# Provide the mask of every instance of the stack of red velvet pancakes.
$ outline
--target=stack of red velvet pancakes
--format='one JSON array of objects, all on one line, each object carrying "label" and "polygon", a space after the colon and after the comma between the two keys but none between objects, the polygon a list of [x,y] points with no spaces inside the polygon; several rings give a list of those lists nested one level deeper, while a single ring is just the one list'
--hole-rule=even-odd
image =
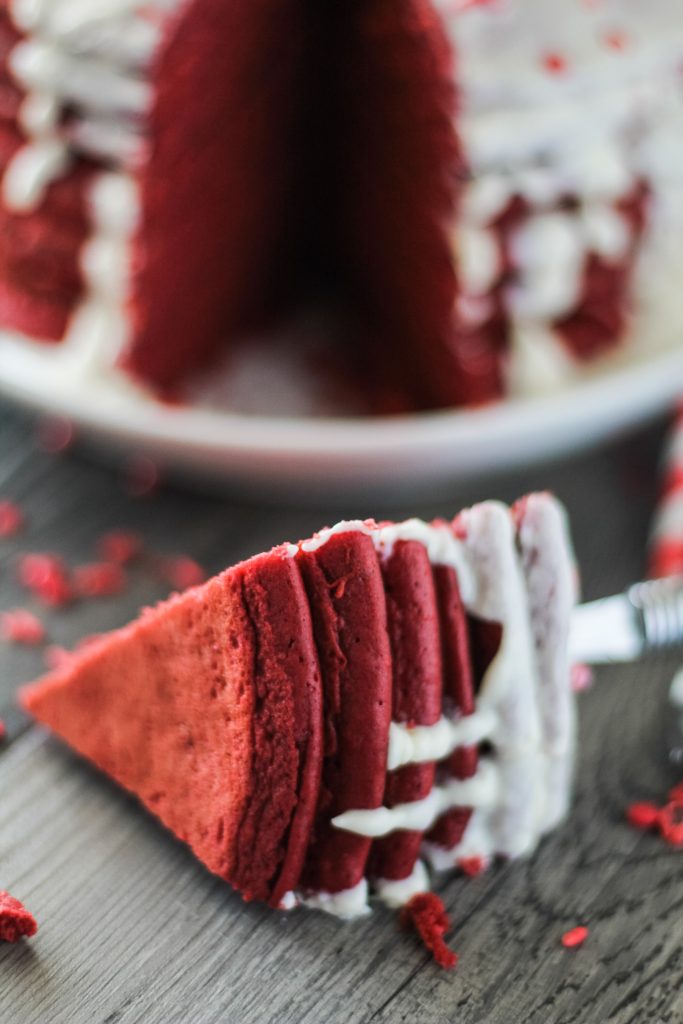
[{"label": "stack of red velvet pancakes", "polygon": [[366,911],[370,893],[397,907],[430,887],[424,859],[437,869],[483,870],[493,858],[526,856],[568,811],[574,754],[574,717],[568,649],[569,622],[576,595],[575,570],[561,506],[548,494],[533,494],[511,508],[489,501],[463,512],[453,521],[343,522],[299,544],[277,546],[146,612],[131,626],[92,641],[47,678],[23,691],[25,708],[134,794],[205,863],[247,897],[288,909],[300,902],[348,917]]},{"label": "stack of red velvet pancakes", "polygon": [[592,369],[678,342],[682,324],[677,294],[683,277],[683,94],[679,72],[683,51],[680,11],[675,0],[609,0],[583,4],[573,0],[347,0],[342,5],[295,0],[0,0],[0,325],[51,347],[69,374],[101,374],[175,397],[196,371],[236,355],[246,332],[285,321],[289,307],[325,300],[344,311],[345,330],[330,364],[332,377],[349,382],[370,411],[439,408],[564,387]]}]

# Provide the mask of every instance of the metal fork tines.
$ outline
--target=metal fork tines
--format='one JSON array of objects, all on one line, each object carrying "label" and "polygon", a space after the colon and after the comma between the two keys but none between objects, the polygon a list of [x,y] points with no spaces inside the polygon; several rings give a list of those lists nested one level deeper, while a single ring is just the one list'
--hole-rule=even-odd
[{"label": "metal fork tines", "polygon": [[642,634],[645,650],[653,650],[683,644],[683,575],[635,584],[628,590],[628,598],[634,609],[638,626]]}]

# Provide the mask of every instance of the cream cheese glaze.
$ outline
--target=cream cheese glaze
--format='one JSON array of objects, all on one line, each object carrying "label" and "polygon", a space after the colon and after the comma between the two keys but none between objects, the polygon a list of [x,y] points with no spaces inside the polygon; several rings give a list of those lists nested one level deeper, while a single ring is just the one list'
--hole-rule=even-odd
[{"label": "cream cheese glaze", "polygon": [[[433,565],[451,565],[457,572],[467,612],[502,625],[501,645],[484,677],[472,715],[440,719],[434,726],[391,725],[387,771],[412,763],[443,760],[458,746],[489,740],[494,751],[490,757],[482,757],[476,774],[471,779],[441,781],[425,799],[392,807],[346,811],[333,820],[333,825],[364,836],[380,837],[399,829],[426,831],[445,811],[457,806],[474,808],[461,842],[451,851],[425,842],[424,853],[436,869],[452,868],[464,857],[480,857],[485,864],[495,855],[514,857],[531,853],[542,835],[557,824],[567,811],[572,780],[575,726],[568,654],[569,618],[576,599],[576,578],[565,518],[559,503],[546,494],[531,496],[514,515],[502,503],[486,502],[467,511],[458,519],[458,536],[448,523],[429,524],[415,519],[383,526],[361,521],[343,521],[301,545],[306,550],[316,550],[337,534],[358,530],[371,537],[380,558],[387,558],[398,541],[416,540],[423,544]],[[397,902],[399,893],[415,895],[410,882],[387,889],[386,880],[372,883],[377,896]],[[329,911],[334,905],[327,893],[318,906]]]},{"label": "cream cheese glaze", "polygon": [[161,37],[161,21],[184,0],[11,0],[8,11],[16,27],[28,35],[15,45],[8,62],[11,74],[27,93],[19,111],[19,124],[27,139],[7,166],[2,183],[4,204],[18,215],[31,213],[40,205],[51,183],[69,173],[78,157],[89,156],[108,168],[94,175],[86,196],[91,228],[79,258],[85,293],[74,311],[61,348],[62,371],[84,376],[109,371],[128,391],[135,388],[113,367],[132,327],[127,307],[132,262],[131,247],[140,218],[140,194],[131,170],[145,153],[144,119],[152,104],[151,88],[144,76]]},{"label": "cream cheese glaze", "polygon": [[[509,321],[510,350],[505,371],[510,394],[548,393],[631,355],[677,345],[683,327],[678,288],[683,261],[683,97],[679,71],[683,57],[680,9],[675,0],[602,0],[598,5],[568,0],[508,0],[504,3],[455,5],[449,0],[434,0],[453,44],[461,104],[457,124],[472,179],[466,187],[452,241],[463,295],[457,304],[467,323],[484,323],[493,310],[482,301],[498,277],[502,258],[491,223],[516,195],[527,203],[530,213],[514,231],[511,246],[515,282],[502,293],[503,310]],[[584,365],[573,358],[552,324],[578,307],[590,255],[617,263],[629,249],[631,229],[619,205],[644,180],[650,189],[649,222],[628,300],[635,314],[616,351]],[[560,200],[568,195],[578,200],[575,210],[559,210]]]}]

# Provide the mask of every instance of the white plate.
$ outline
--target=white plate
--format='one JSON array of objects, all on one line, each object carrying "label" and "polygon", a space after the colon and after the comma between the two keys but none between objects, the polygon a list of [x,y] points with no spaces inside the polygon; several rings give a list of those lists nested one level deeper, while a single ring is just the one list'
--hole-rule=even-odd
[{"label": "white plate", "polygon": [[673,403],[683,393],[683,348],[599,375],[549,397],[511,401],[472,411],[449,411],[380,418],[291,418],[236,414],[197,407],[165,405],[101,376],[84,380],[57,370],[56,346],[36,346],[6,334],[0,336],[0,392],[40,412],[69,417],[80,430],[117,448],[143,454],[174,470],[217,477],[232,484],[313,492],[347,493],[349,489],[407,495],[456,479],[526,464],[589,446],[649,417]]}]

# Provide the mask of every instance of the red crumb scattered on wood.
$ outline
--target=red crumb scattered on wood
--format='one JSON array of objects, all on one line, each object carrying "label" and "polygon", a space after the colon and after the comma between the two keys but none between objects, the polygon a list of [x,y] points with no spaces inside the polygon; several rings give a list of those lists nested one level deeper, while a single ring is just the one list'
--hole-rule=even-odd
[{"label": "red crumb scattered on wood", "polygon": [[202,584],[206,578],[205,570],[193,559],[188,556],[178,556],[178,557],[162,560],[162,572],[165,578],[175,590],[182,591],[188,588]]},{"label": "red crumb scattered on wood", "polygon": [[76,593],[83,597],[106,596],[120,594],[126,587],[126,577],[121,565],[115,562],[88,563],[73,570],[73,583]]},{"label": "red crumb scattered on wood", "polygon": [[651,802],[638,802],[632,804],[627,808],[626,815],[628,822],[635,827],[640,829],[647,830],[657,827],[659,816],[659,808]]},{"label": "red crumb scattered on wood", "polygon": [[44,603],[54,607],[59,607],[70,603],[74,596],[67,569],[60,558],[51,554],[35,554],[31,553],[23,556],[19,563],[18,574],[20,583],[28,589]]},{"label": "red crumb scattered on wood", "polygon": [[17,535],[22,529],[24,525],[24,514],[18,505],[8,500],[0,500],[0,538],[8,538]]},{"label": "red crumb scattered on wood", "polygon": [[416,894],[401,911],[400,922],[402,927],[413,927],[426,947],[432,954],[436,962],[445,969],[453,969],[457,963],[457,955],[446,944],[443,937],[450,927],[450,922],[442,902],[433,892]]},{"label": "red crumb scattered on wood", "polygon": [[584,926],[577,926],[567,931],[562,935],[561,940],[562,945],[566,948],[576,948],[580,946],[585,942],[589,935],[589,929]]},{"label": "red crumb scattered on wood", "polygon": [[486,865],[484,859],[478,856],[460,858],[457,862],[457,867],[466,875],[470,877],[475,877],[484,872]]},{"label": "red crumb scattered on wood", "polygon": [[42,623],[33,613],[25,609],[14,609],[0,614],[0,638],[13,643],[34,646],[42,644],[45,640],[46,632]]},{"label": "red crumb scattered on wood", "polygon": [[22,903],[5,891],[0,891],[0,941],[15,943],[21,938],[33,936],[37,931],[38,926],[32,914],[24,907]]},{"label": "red crumb scattered on wood", "polygon": [[643,802],[631,804],[627,809],[626,816],[629,823],[635,827],[646,830],[657,830],[665,841],[672,846],[679,848],[683,847],[683,783],[679,783],[669,791],[667,803],[660,807],[650,802]]},{"label": "red crumb scattered on wood", "polygon": [[106,562],[117,563],[121,565],[126,565],[140,555],[143,549],[143,544],[141,536],[133,531],[123,530],[112,530],[102,535],[99,540],[98,549]]},{"label": "red crumb scattered on wood", "polygon": [[677,801],[672,801],[659,810],[657,823],[660,832],[665,841],[671,845],[677,847],[683,847],[683,804]]}]

